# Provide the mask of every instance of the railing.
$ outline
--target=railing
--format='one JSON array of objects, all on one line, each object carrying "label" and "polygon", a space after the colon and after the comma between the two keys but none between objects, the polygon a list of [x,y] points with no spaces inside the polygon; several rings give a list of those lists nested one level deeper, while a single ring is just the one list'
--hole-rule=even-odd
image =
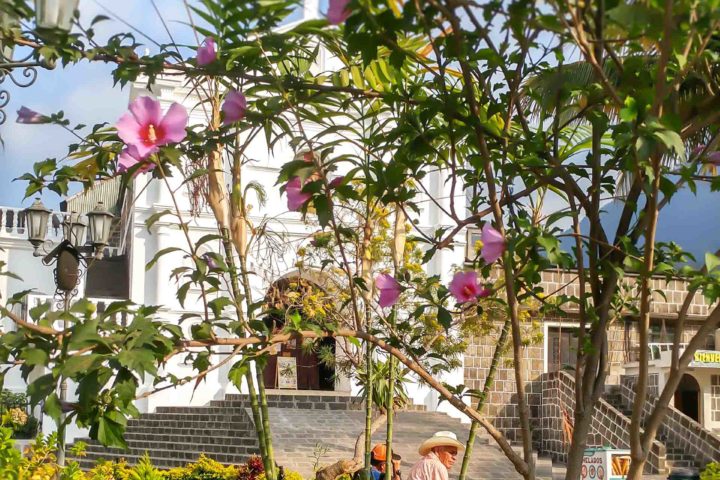
[{"label": "railing", "polygon": [[[19,208],[5,207],[0,207],[0,234],[4,234],[14,236],[21,236],[26,235],[26,221],[24,209]],[[65,214],[62,212],[52,212],[48,222],[48,237],[51,239],[62,237],[62,223]]]},{"label": "railing", "polygon": [[[648,343],[648,351],[650,360],[660,360],[664,356],[663,353],[668,352],[672,352],[674,344],[672,343]],[[686,342],[679,345],[679,355],[681,355],[687,346]]]},{"label": "railing", "polygon": [[[24,209],[7,207],[0,207],[0,236],[23,237],[27,235],[25,214]],[[55,243],[61,242],[63,236],[62,224],[67,213],[57,211],[52,213],[48,221],[47,239]],[[106,246],[103,251],[105,257],[113,257],[121,254],[121,248],[118,246]]]}]

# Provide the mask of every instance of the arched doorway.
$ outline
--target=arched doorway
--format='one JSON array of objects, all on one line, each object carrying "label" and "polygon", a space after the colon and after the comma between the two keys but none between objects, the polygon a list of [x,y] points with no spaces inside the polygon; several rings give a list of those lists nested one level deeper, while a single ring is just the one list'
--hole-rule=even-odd
[{"label": "arched doorway", "polygon": [[674,406],[680,411],[697,422],[700,423],[700,401],[701,397],[700,392],[700,387],[696,379],[690,374],[683,375],[674,396]]},{"label": "arched doorway", "polygon": [[[273,284],[266,295],[266,307],[264,321],[270,331],[276,333],[282,331],[288,321],[297,321],[299,316],[304,321],[321,325],[333,308],[333,302],[319,286],[303,278],[291,277],[280,279]],[[304,346],[301,339],[297,339],[281,345],[269,356],[263,375],[266,388],[278,388],[280,381],[280,370],[278,358],[294,359],[296,383],[298,390],[318,390],[331,391],[335,390],[335,369],[332,363],[324,360],[335,355],[335,338],[326,338]],[[286,361],[280,364],[287,365]]]}]

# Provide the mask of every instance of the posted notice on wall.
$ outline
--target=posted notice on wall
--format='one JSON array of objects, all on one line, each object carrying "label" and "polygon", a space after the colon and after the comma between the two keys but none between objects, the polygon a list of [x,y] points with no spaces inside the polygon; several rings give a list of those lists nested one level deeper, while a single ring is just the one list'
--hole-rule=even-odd
[{"label": "posted notice on wall", "polygon": [[297,389],[297,359],[294,357],[277,357],[277,370],[278,388],[283,389]]}]

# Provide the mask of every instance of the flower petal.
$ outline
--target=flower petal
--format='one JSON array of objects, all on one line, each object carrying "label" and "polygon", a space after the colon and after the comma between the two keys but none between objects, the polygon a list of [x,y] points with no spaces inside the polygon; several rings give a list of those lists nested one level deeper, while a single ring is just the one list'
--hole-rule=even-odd
[{"label": "flower petal", "polygon": [[163,137],[159,139],[158,144],[176,143],[181,141],[187,136],[186,128],[188,121],[188,114],[185,107],[175,101],[170,107],[159,125],[160,129],[163,133]]},{"label": "flower petal", "polygon": [[395,278],[387,274],[379,274],[375,280],[375,284],[380,292],[379,300],[378,302],[381,308],[389,307],[393,305],[398,301],[401,291],[401,285],[397,282]]},{"label": "flower petal", "polygon": [[493,263],[501,256],[505,250],[505,240],[501,233],[495,229],[488,223],[483,226],[481,235],[483,246],[481,254],[486,263]]},{"label": "flower petal", "polygon": [[127,145],[139,145],[143,143],[140,133],[141,127],[132,113],[128,112],[120,117],[116,124],[116,127],[118,135]]},{"label": "flower petal", "polygon": [[118,164],[117,169],[119,173],[124,173],[139,163],[146,163],[143,167],[138,169],[135,173],[144,173],[153,170],[156,166],[154,162],[147,161],[147,156],[157,151],[157,148],[152,148],[147,155],[144,156],[140,155],[138,148],[133,145],[128,145],[118,157]]},{"label": "flower petal", "polygon": [[342,23],[350,16],[350,11],[346,8],[350,0],[331,0],[329,1],[327,17],[329,23],[335,25]]},{"label": "flower petal", "polygon": [[50,118],[35,111],[24,106],[22,106],[17,112],[18,116],[17,123],[24,124],[43,124],[50,123],[51,119]]},{"label": "flower petal", "polygon": [[159,101],[149,96],[141,96],[136,99],[129,105],[129,109],[140,126],[144,126],[150,124],[158,126],[162,118],[161,106]]},{"label": "flower petal", "polygon": [[463,303],[475,300],[482,292],[480,287],[478,284],[477,273],[474,271],[468,271],[466,272],[457,272],[454,276],[449,285],[449,291],[459,303]]},{"label": "flower petal", "polygon": [[241,93],[232,89],[226,96],[222,107],[223,115],[223,123],[225,125],[239,121],[244,117],[247,104],[245,96]]},{"label": "flower petal", "polygon": [[210,64],[216,60],[217,56],[216,48],[214,39],[211,37],[206,37],[202,44],[198,47],[196,57],[197,64],[200,66],[206,66]]},{"label": "flower petal", "polygon": [[288,209],[291,211],[299,211],[302,207],[312,196],[311,194],[302,192],[302,185],[299,177],[294,177],[288,181],[285,188],[285,192],[288,198]]}]

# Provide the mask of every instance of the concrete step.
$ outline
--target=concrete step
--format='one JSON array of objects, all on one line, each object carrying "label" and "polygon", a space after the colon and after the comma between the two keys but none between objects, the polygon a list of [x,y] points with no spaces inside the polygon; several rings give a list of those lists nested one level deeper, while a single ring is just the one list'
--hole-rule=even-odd
[{"label": "concrete step", "polygon": [[[148,453],[151,457],[154,463],[163,459],[179,460],[189,462],[197,460],[200,454],[206,452],[188,451],[180,449],[159,448],[148,445],[146,448],[133,447],[126,450],[115,448],[97,448],[97,446],[88,446],[87,455],[93,454],[96,458],[108,458],[110,457],[130,459],[130,458],[137,459]],[[207,452],[207,456],[225,464],[236,464],[242,462],[243,459],[252,454],[257,452],[257,449],[252,447],[237,447],[231,451],[225,452]],[[169,445],[162,445],[163,448]]]},{"label": "concrete step", "polygon": [[253,436],[246,436],[242,437],[236,436],[224,436],[218,433],[218,435],[174,435],[165,433],[153,434],[130,432],[125,435],[126,441],[142,442],[146,442],[158,444],[163,443],[185,444],[200,445],[244,445],[257,446],[257,438]]},{"label": "concrete step", "polygon": [[241,438],[244,437],[253,437],[255,433],[254,427],[250,428],[246,428],[228,429],[226,426],[222,425],[219,427],[202,428],[198,427],[186,428],[168,428],[160,426],[144,427],[146,426],[132,426],[126,431],[126,435],[133,433],[149,435],[175,435],[187,437],[199,436],[204,437],[217,435]]},{"label": "concrete step", "polygon": [[250,405],[239,404],[236,406],[216,406],[196,407],[162,406],[157,408],[155,413],[147,414],[142,414],[150,416],[161,414],[191,414],[198,415],[202,414],[213,415],[223,414],[224,415],[245,415],[246,409]]},{"label": "concrete step", "polygon": [[206,422],[229,423],[241,423],[249,421],[247,414],[243,409],[236,412],[224,412],[221,410],[217,410],[213,413],[192,412],[190,413],[161,413],[163,412],[142,414],[139,419],[132,420],[144,420],[164,421],[170,424],[180,421],[187,422],[195,422],[199,421]]}]

